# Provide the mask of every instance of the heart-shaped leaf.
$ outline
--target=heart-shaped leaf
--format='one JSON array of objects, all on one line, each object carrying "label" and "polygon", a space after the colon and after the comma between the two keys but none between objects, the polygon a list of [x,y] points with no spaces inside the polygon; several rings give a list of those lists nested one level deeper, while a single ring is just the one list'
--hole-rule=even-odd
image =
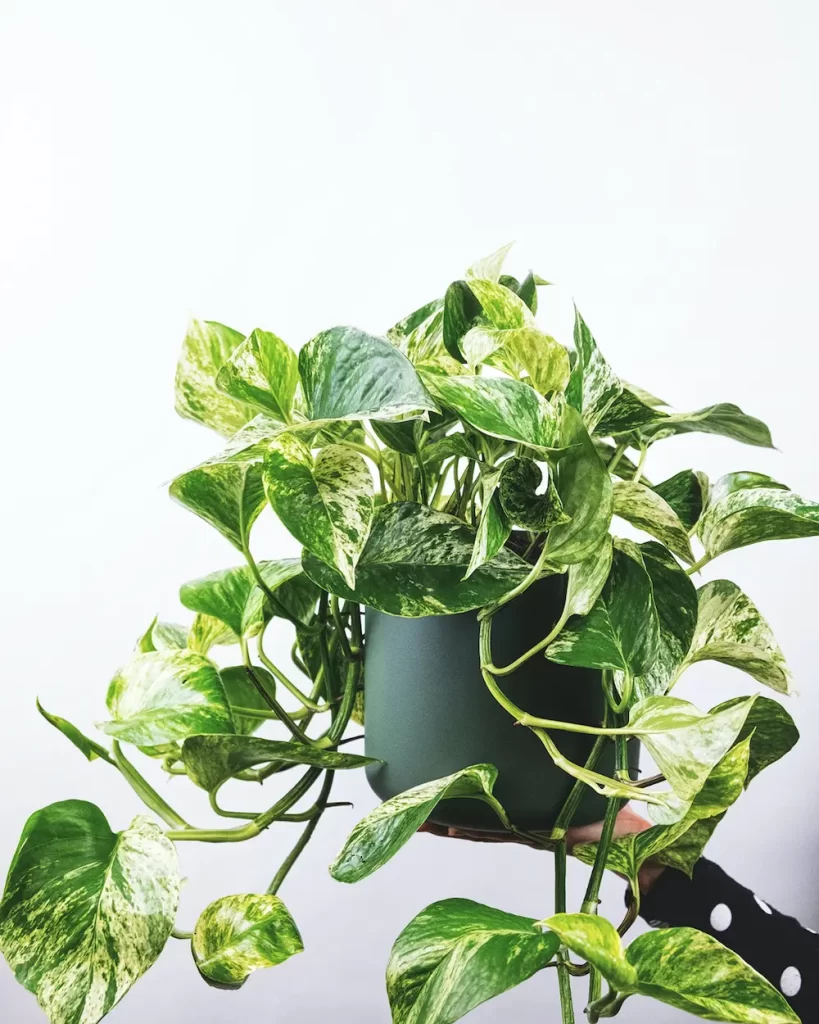
[{"label": "heart-shaped leaf", "polygon": [[139,815],[125,831],[115,835],[98,806],[82,801],[71,800],[52,804],[34,813],[27,821],[10,868],[0,909],[0,948],[19,982],[35,995],[52,1024],[97,1024],[157,959],[173,927],[179,896],[180,882],[175,848],[153,821]]},{"label": "heart-shaped leaf", "polygon": [[143,746],[162,744],[196,734],[232,732],[234,728],[229,707],[218,671],[208,659],[191,651],[137,653],[114,677],[109,686],[106,702],[113,720],[101,724],[103,731],[121,740]]},{"label": "heart-shaped leaf", "polygon": [[489,255],[476,261],[467,269],[466,276],[470,281],[478,279],[497,283],[500,278],[503,265],[508,254],[514,243],[508,243]]},{"label": "heart-shaped leaf", "polygon": [[[641,395],[637,389],[625,385],[622,391],[616,396],[594,428],[597,435],[610,436],[629,435],[645,424],[652,424],[663,420],[668,415],[656,408],[657,404],[665,404],[651,396]],[[652,399],[646,402],[646,398]]]},{"label": "heart-shaped leaf", "polygon": [[57,715],[53,715],[46,711],[37,699],[35,704],[42,717],[59,731],[90,761],[100,758],[112,764],[115,763],[107,749],[100,744],[85,735],[69,721]]},{"label": "heart-shaped leaf", "polygon": [[334,770],[340,770],[363,767],[374,762],[374,758],[323,749],[305,744],[267,739],[262,737],[227,734],[223,735],[191,735],[182,744],[182,758],[190,778],[203,789],[213,791],[237,773],[260,764],[272,762],[307,765]]},{"label": "heart-shaped leaf", "polygon": [[426,321],[435,313],[443,310],[444,301],[441,297],[427,303],[406,316],[387,331],[386,335],[390,340],[397,341],[408,336],[419,326]]},{"label": "heart-shaped leaf", "polygon": [[282,900],[275,895],[243,894],[222,897],[211,903],[201,914],[196,924],[191,943],[193,957],[200,974],[208,981],[221,987],[240,988],[254,970],[275,966],[303,951],[303,943],[296,924]]},{"label": "heart-shaped leaf", "polygon": [[627,993],[635,991],[637,982],[637,972],[625,959],[620,938],[614,926],[607,920],[597,915],[560,913],[545,920],[543,924],[557,935],[563,944],[594,966],[618,992]]},{"label": "heart-shaped leaf", "polygon": [[348,587],[341,575],[308,552],[303,559],[305,573],[320,587],[340,597],[395,615],[409,617],[458,613],[490,604],[522,581],[532,568],[510,550],[504,549],[464,580],[472,557],[476,535],[474,530],[454,517],[411,502],[397,502],[376,509],[369,538],[357,566],[355,591]]},{"label": "heart-shaped leaf", "polygon": [[469,288],[480,303],[483,321],[493,328],[500,330],[535,327],[534,317],[525,302],[513,291],[497,282],[473,277],[469,282]]},{"label": "heart-shaped leaf", "polygon": [[709,482],[705,474],[689,470],[685,470],[654,486],[655,490],[675,512],[687,530],[693,529],[700,517],[709,495]]},{"label": "heart-shaped leaf", "polygon": [[719,478],[713,485],[708,496],[708,504],[715,504],[730,494],[740,490],[761,488],[765,489],[790,490],[787,486],[764,474],[751,471],[740,471],[726,474]]},{"label": "heart-shaped leaf", "polygon": [[412,331],[403,336],[389,335],[391,340],[416,368],[448,373],[460,373],[460,360],[453,359],[446,346],[444,340],[444,308],[438,308],[425,319],[416,325]]},{"label": "heart-shaped leaf", "polygon": [[518,442],[538,449],[551,449],[557,441],[558,419],[556,409],[528,384],[504,378],[477,377],[469,375],[451,376],[423,373],[424,382],[435,397],[442,405],[453,410],[466,422],[481,432],[497,437]]},{"label": "heart-shaped leaf", "polygon": [[158,621],[156,617],[146,632],[139,640],[136,649],[143,652],[162,650],[184,649],[187,645],[188,630],[184,626],[174,623]]},{"label": "heart-shaped leaf", "polygon": [[466,899],[447,899],[429,906],[412,920],[401,933],[393,946],[387,968],[387,990],[394,1024],[452,1024],[482,1003],[523,982],[547,965],[559,949],[559,941],[553,933],[542,931],[534,920],[507,913]]},{"label": "heart-shaped leaf", "polygon": [[260,464],[244,462],[240,463],[219,463],[194,469],[176,478],[170,486],[170,493],[173,498],[213,526],[237,548],[242,551],[247,545],[252,526],[266,503]]},{"label": "heart-shaped leaf", "polygon": [[743,488],[732,492],[720,500],[710,503],[699,524],[699,534],[708,555],[712,558],[727,551],[762,541],[806,537],[819,535],[819,504],[807,501],[790,491],[779,488]]},{"label": "heart-shaped leaf", "polygon": [[281,339],[273,333],[256,329],[234,349],[217,374],[215,383],[219,390],[244,403],[254,406],[283,423],[290,421],[296,389],[299,381],[298,359],[295,352]]},{"label": "heart-shaped leaf", "polygon": [[567,449],[560,457],[554,474],[555,486],[564,510],[570,521],[554,526],[547,537],[546,546],[550,559],[557,563],[570,564],[583,561],[599,549],[609,531],[613,505],[611,478],[596,449],[578,412],[569,405],[562,409],[559,439],[561,447]]},{"label": "heart-shaped leaf", "polygon": [[593,433],[606,413],[622,392],[623,386],[602,355],[587,325],[577,309],[575,309],[574,341],[576,357],[566,392],[567,401],[581,414],[585,426],[589,433]]},{"label": "heart-shaped leaf", "polygon": [[299,368],[309,417],[314,424],[337,420],[392,419],[438,410],[410,361],[388,341],[351,327],[336,327],[322,332],[307,343],[299,352]]},{"label": "heart-shaped leaf", "polygon": [[206,656],[213,646],[238,644],[240,638],[233,630],[218,618],[201,613],[197,613],[188,633],[186,646],[192,651]]},{"label": "heart-shaped leaf", "polygon": [[497,777],[497,769],[487,764],[478,764],[463,769],[453,774],[418,786],[397,795],[378,806],[354,827],[337,858],[330,867],[330,873],[337,881],[353,883],[367,877],[390,860],[417,831],[441,800],[448,798],[490,796]]},{"label": "heart-shaped leaf", "polygon": [[687,530],[674,510],[657,491],[640,483],[619,480],[613,484],[613,514],[626,520],[637,528],[646,532],[658,540],[681,559],[690,563],[695,560],[691,549]]},{"label": "heart-shaped leaf", "polygon": [[228,438],[254,417],[254,410],[242,402],[238,402],[218,390],[215,385],[217,373],[233,352],[244,341],[244,335],[218,323],[194,319],[190,322],[177,365],[175,388],[177,412],[182,416],[199,422]]},{"label": "heart-shaped leaf", "polygon": [[333,445],[322,449],[314,458],[309,448],[295,437],[285,435],[271,442],[264,464],[264,486],[270,504],[288,530],[314,555],[339,571],[349,586],[355,586],[355,567],[368,535],[374,508],[372,476],[362,456],[343,445]]},{"label": "heart-shaped leaf", "polygon": [[611,536],[606,534],[599,548],[583,561],[570,565],[567,572],[567,590],[564,606],[563,618],[567,619],[574,615],[583,616],[589,613],[597,600],[610,574],[613,555],[613,546]]},{"label": "heart-shaped leaf", "polygon": [[735,584],[728,580],[715,580],[704,585],[698,592],[698,614],[695,634],[686,661],[687,665],[706,660],[714,660],[743,670],[760,682],[779,692],[787,694],[792,690],[792,678],[783,654],[768,624],[749,597]]},{"label": "heart-shaped leaf", "polygon": [[450,457],[465,458],[478,462],[478,454],[473,444],[461,433],[449,434],[426,446],[423,451],[424,461],[429,464],[440,462]]},{"label": "heart-shaped leaf", "polygon": [[528,375],[528,382],[542,394],[564,391],[568,383],[571,369],[568,351],[556,339],[533,328],[517,328],[503,332],[502,346],[507,356]]},{"label": "heart-shaped leaf", "polygon": [[213,465],[261,461],[266,451],[268,442],[288,429],[284,424],[264,414],[258,414],[229,438],[221,450],[198,465],[195,469],[202,469]]},{"label": "heart-shaped leaf", "polygon": [[481,315],[481,305],[465,280],[459,280],[450,284],[445,294],[444,302],[443,339],[447,351],[452,358],[461,363],[465,362],[460,347],[461,340]]},{"label": "heart-shaped leaf", "polygon": [[681,413],[658,416],[655,423],[642,425],[639,430],[640,436],[649,443],[682,433],[698,432],[713,434],[730,438],[749,445],[770,448],[774,447],[768,427],[761,421],[744,413],[738,406],[730,403],[721,403],[690,413]]},{"label": "heart-shaped leaf", "polygon": [[541,532],[570,521],[564,510],[553,479],[550,474],[545,493],[539,495],[538,490],[542,483],[542,469],[533,459],[513,457],[503,463],[500,475],[499,488],[500,503],[506,516],[511,523],[527,530]]}]

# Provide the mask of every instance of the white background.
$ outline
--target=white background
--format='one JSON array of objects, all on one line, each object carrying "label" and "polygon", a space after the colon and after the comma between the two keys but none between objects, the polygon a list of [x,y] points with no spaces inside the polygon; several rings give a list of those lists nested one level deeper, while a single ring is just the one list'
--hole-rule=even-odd
[{"label": "white background", "polygon": [[[172,382],[176,353],[190,313],[243,329],[265,326],[299,346],[320,328],[347,322],[377,331],[441,291],[473,259],[516,237],[510,270],[533,269],[561,286],[542,294],[542,321],[566,341],[570,298],[575,297],[614,368],[683,409],[729,399],[771,423],[781,455],[693,435],[667,443],[648,462],[651,477],[692,465],[712,473],[757,467],[819,497],[816,449],[817,113],[817,7],[806,2],[550,2],[546,0],[98,3],[0,0],[0,321],[3,347],[2,700],[0,862],[7,865],[28,812],[68,796],[95,800],[119,829],[139,808],[137,800],[104,763],[88,764],[36,715],[34,698],[88,729],[102,717],[106,682],[154,614],[179,620],[178,583],[235,562],[235,553],[217,534],[168,499],[162,483],[213,451],[219,440],[173,414]],[[387,1022],[383,972],[391,941],[413,914],[435,899],[459,895],[535,916],[550,911],[551,863],[545,855],[419,837],[380,873],[353,889],[331,881],[325,869],[355,818],[375,803],[361,778],[340,785],[357,807],[330,813],[283,892],[303,931],[307,952],[228,994],[203,985],[182,942],[174,942],[111,1017],[119,1023],[235,1020]],[[779,908],[817,927],[817,693],[814,650],[819,541],[774,544],[727,555],[713,572],[731,575],[756,598],[788,654],[803,696],[790,705],[804,736],[797,750],[756,783],[719,829],[710,855]],[[263,888],[295,835],[282,826],[246,845],[183,849],[182,928],[216,895]],[[548,972],[471,1015],[470,1021],[557,1021],[554,977]],[[680,691],[706,707],[756,684],[730,669],[708,665],[693,672]],[[44,1019],[3,963],[0,984],[4,1020],[20,1024]],[[203,797],[177,782],[162,790],[198,823],[209,820]],[[269,521],[256,536],[259,556],[293,553],[294,545]],[[634,999],[623,1012],[627,1020],[681,1021],[674,1010]],[[603,910],[619,918],[623,885],[608,879]],[[572,864],[571,900],[579,899],[585,871]]]}]

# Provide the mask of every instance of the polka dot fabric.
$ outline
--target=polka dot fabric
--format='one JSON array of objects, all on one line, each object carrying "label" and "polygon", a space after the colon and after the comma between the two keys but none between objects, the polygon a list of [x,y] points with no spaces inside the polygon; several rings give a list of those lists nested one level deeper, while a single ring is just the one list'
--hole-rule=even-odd
[{"label": "polka dot fabric", "polygon": [[819,994],[819,936],[793,918],[780,913],[762,898],[735,881],[714,863],[702,858],[696,865],[691,879],[676,870],[666,869],[641,901],[641,914],[651,926],[671,927],[684,926],[693,927],[713,935],[744,959],[783,993],[805,1024],[819,1024],[817,1001]]}]

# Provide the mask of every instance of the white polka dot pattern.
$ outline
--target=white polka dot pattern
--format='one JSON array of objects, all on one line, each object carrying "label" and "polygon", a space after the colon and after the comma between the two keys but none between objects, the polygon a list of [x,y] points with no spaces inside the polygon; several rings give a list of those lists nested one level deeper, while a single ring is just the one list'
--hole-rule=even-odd
[{"label": "white polka dot pattern", "polygon": [[730,927],[732,920],[732,913],[729,907],[723,903],[719,903],[713,909],[710,916],[710,923],[712,928],[718,932],[722,932],[726,930]]},{"label": "white polka dot pattern", "polygon": [[790,998],[795,996],[800,992],[802,979],[799,970],[793,966],[788,966],[783,972],[780,981],[780,989],[785,996]]},{"label": "white polka dot pattern", "polygon": [[754,899],[759,907],[767,914],[772,914],[772,910],[770,906],[762,900],[754,893]]}]

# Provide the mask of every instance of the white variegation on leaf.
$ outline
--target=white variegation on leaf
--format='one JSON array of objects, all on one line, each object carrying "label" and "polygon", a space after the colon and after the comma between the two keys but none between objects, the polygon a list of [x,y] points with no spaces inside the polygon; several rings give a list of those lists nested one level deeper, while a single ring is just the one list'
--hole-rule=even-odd
[{"label": "white variegation on leaf", "polygon": [[298,356],[282,339],[273,333],[256,329],[234,350],[218,372],[215,383],[218,389],[231,397],[256,408],[284,423],[290,422],[296,390],[299,380]]},{"label": "white variegation on leaf", "polygon": [[195,616],[187,635],[186,645],[190,650],[206,656],[214,646],[238,644],[240,638],[232,629],[219,619],[210,615],[199,613]]},{"label": "white variegation on leaf", "polygon": [[776,487],[737,489],[709,505],[699,523],[698,532],[708,556],[712,558],[724,552],[767,540],[799,538],[819,535],[819,503],[807,501],[791,491]]},{"label": "white variegation on leaf", "polygon": [[467,269],[466,274],[467,279],[478,279],[498,283],[506,257],[513,246],[515,242],[510,242],[489,255],[476,261]]},{"label": "white variegation on leaf", "polygon": [[219,370],[244,339],[244,335],[219,323],[192,319],[189,325],[177,365],[175,389],[177,412],[182,416],[199,422],[226,437],[231,436],[253,418],[255,412],[251,407],[224,394],[216,388],[215,381]]},{"label": "white variegation on leaf", "polygon": [[271,442],[264,464],[264,486],[271,506],[292,535],[317,557],[338,570],[350,588],[355,586],[355,568],[368,536],[374,509],[373,480],[366,462],[361,455],[342,445],[332,445],[324,448],[314,457],[309,448],[295,437],[284,436]]},{"label": "white variegation on leaf", "polygon": [[613,514],[626,520],[637,528],[646,532],[659,541],[680,558],[690,564],[695,560],[691,549],[687,530],[674,510],[658,492],[640,483],[619,480],[615,482],[613,488]]},{"label": "white variegation on leaf", "polygon": [[0,911],[0,948],[20,983],[35,995],[52,1024],[97,1024],[156,960],[172,930],[178,903],[180,884],[175,848],[156,825],[144,816],[136,817],[129,828],[115,835],[100,809],[88,802],[72,800],[50,805],[34,813],[26,823],[9,871]]},{"label": "white variegation on leaf", "polygon": [[678,434],[696,432],[713,434],[730,438],[754,446],[770,448],[774,447],[768,427],[761,421],[744,413],[738,406],[730,403],[720,403],[691,413],[658,414],[656,421],[651,424],[644,424],[639,429],[639,435],[644,442],[651,443]]},{"label": "white variegation on leaf", "polygon": [[261,467],[258,463],[243,462],[239,463],[219,463],[194,469],[176,478],[170,485],[170,496],[214,527],[241,551],[247,546],[251,529],[266,503]]},{"label": "white variegation on leaf", "polygon": [[601,592],[610,573],[613,556],[613,547],[610,535],[606,534],[600,546],[585,560],[570,565],[567,574],[567,590],[562,618],[567,619],[574,615],[583,616],[590,612]]},{"label": "white variegation on leaf", "polygon": [[331,875],[338,881],[353,883],[367,877],[390,860],[414,835],[442,799],[450,798],[490,796],[497,777],[497,768],[488,764],[478,764],[463,769],[453,774],[421,785],[401,793],[378,806],[354,827],[342,849],[330,868]]},{"label": "white variegation on leaf", "polygon": [[470,279],[468,283],[471,291],[481,305],[483,319],[490,326],[499,330],[517,329],[536,326],[533,314],[524,301],[512,290],[499,283],[483,279]]},{"label": "white variegation on leaf", "polygon": [[717,479],[710,489],[708,496],[708,504],[715,504],[730,494],[740,490],[762,488],[789,491],[790,488],[765,474],[751,471],[739,471],[726,474]]},{"label": "white variegation on leaf", "polygon": [[198,465],[195,469],[203,469],[207,467],[222,464],[250,462],[261,462],[270,440],[285,431],[287,427],[278,421],[264,414],[258,414],[229,438],[221,450]]},{"label": "white variegation on leaf", "polygon": [[464,578],[468,578],[483,565],[495,557],[505,544],[511,533],[511,524],[502,506],[498,489],[498,473],[484,476],[482,480],[482,505],[471,559]]},{"label": "white variegation on leaf", "polygon": [[574,340],[576,359],[566,391],[567,400],[581,414],[585,427],[591,435],[598,424],[623,390],[623,386],[602,355],[587,325],[577,309],[575,309]]}]

